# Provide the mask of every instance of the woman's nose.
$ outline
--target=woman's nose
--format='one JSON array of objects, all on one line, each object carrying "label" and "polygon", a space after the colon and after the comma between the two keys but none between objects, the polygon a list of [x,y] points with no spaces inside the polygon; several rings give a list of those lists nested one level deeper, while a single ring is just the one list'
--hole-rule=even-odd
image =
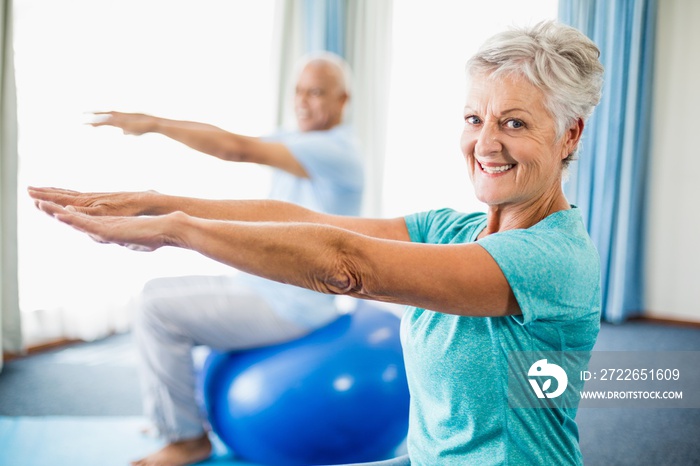
[{"label": "woman's nose", "polygon": [[500,141],[500,135],[498,129],[489,124],[485,124],[482,128],[476,142],[475,150],[477,155],[487,155],[493,153],[500,152],[502,147]]}]

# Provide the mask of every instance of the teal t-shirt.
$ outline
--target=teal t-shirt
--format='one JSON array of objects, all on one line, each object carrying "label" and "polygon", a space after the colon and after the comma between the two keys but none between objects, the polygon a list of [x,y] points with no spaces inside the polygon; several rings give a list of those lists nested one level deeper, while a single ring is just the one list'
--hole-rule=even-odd
[{"label": "teal t-shirt", "polygon": [[405,218],[412,242],[444,244],[477,242],[494,258],[508,281],[522,310],[522,315],[502,317],[464,317],[409,307],[402,318],[402,342],[411,398],[408,450],[412,465],[556,465],[582,464],[575,419],[576,407],[511,408],[508,399],[508,354],[524,351],[591,351],[596,340],[600,323],[600,267],[598,254],[585,230],[578,208],[556,212],[530,228],[495,233],[477,241],[477,237],[486,225],[485,213],[465,214],[446,209],[416,214]]}]

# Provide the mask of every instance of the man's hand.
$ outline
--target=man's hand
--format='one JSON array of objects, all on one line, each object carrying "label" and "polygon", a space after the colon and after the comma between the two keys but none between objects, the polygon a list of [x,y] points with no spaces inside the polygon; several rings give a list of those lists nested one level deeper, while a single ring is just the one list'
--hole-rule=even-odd
[{"label": "man's hand", "polygon": [[149,115],[134,113],[124,113],[112,111],[108,112],[94,112],[89,124],[94,127],[103,126],[113,126],[122,129],[124,134],[135,135],[141,135],[155,130],[157,126],[157,118]]}]

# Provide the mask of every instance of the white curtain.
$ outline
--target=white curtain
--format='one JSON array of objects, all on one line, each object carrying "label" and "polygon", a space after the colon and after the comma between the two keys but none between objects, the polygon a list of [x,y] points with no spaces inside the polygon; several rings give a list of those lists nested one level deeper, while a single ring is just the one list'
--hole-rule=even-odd
[{"label": "white curtain", "polygon": [[[147,280],[162,276],[234,273],[232,269],[189,251],[167,248],[147,255],[96,243],[37,211],[25,192],[26,185],[57,186],[86,191],[133,190],[154,189],[164,193],[209,198],[260,198],[269,191],[269,170],[256,165],[227,163],[198,153],[161,135],[125,136],[116,128],[92,128],[84,124],[84,112],[106,110],[142,112],[166,117],[206,122],[254,137],[274,130],[271,57],[275,0],[209,0],[200,3],[181,0],[73,0],[64,3],[51,0],[14,0],[14,35],[19,133],[19,279],[23,337],[27,346],[63,338],[94,339],[130,328],[129,302]],[[3,179],[2,190],[10,189]]]},{"label": "white curtain", "polygon": [[[338,46],[338,42],[344,42],[341,47],[353,73],[353,81],[350,104],[346,111],[346,122],[352,126],[362,146],[367,180],[363,205],[363,214],[369,216],[382,216],[382,187],[386,146],[385,136],[387,123],[392,40],[393,0],[351,0],[336,2],[331,5],[328,1],[278,0],[276,31],[278,74],[279,83],[277,105],[278,124],[289,127],[294,125],[291,95],[294,65],[303,54],[323,47],[325,42]],[[342,25],[324,23],[322,16],[326,12],[337,14],[325,19],[337,21],[339,17],[345,19]],[[341,27],[345,28],[345,37],[338,40],[336,31],[328,31],[329,27]],[[340,16],[334,8],[343,8]],[[310,18],[314,19],[314,24],[307,23]],[[314,50],[306,50],[312,46]]]},{"label": "white curtain", "polygon": [[292,80],[296,62],[304,53],[303,43],[302,9],[304,0],[277,0],[273,43],[274,51],[273,63],[275,74],[276,85],[275,106],[276,122],[279,127],[293,127],[295,123],[292,101]]},{"label": "white curtain", "polygon": [[367,183],[365,190],[363,214],[369,216],[380,216],[384,213],[382,200],[386,145],[386,141],[392,42],[393,0],[353,0],[348,3],[346,35],[346,51],[347,59],[354,72],[353,105],[350,119],[363,146],[364,151]]},{"label": "white curtain", "polygon": [[557,0],[500,0],[496,2],[475,2],[460,0],[441,0],[433,3],[422,0],[399,0],[393,4],[392,51],[392,63],[386,149],[383,206],[382,211],[387,217],[399,216],[419,211],[448,207],[467,212],[482,211],[486,208],[475,196],[469,180],[459,142],[464,123],[462,115],[466,88],[465,63],[486,38],[513,25],[533,24],[544,19],[555,19],[557,14]]},{"label": "white curtain", "polygon": [[[0,210],[0,345],[3,351],[15,352],[21,350],[22,345],[18,299],[17,259],[17,132],[16,99],[14,76],[13,55],[12,0],[2,0],[0,5]],[[2,357],[0,353],[0,370],[2,367]]]}]

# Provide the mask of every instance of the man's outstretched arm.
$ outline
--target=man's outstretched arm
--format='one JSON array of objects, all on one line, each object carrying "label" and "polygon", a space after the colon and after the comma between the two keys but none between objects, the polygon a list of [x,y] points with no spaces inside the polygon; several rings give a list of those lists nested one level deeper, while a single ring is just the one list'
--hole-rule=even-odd
[{"label": "man's outstretched arm", "polygon": [[139,135],[150,133],[157,133],[184,144],[193,149],[226,161],[255,163],[269,166],[280,169],[299,177],[305,178],[309,176],[304,168],[284,144],[264,141],[259,138],[235,134],[209,124],[189,121],[173,120],[144,114],[115,112],[96,112],[93,120],[90,124],[95,127],[102,126],[111,126],[119,128],[126,134]]}]

